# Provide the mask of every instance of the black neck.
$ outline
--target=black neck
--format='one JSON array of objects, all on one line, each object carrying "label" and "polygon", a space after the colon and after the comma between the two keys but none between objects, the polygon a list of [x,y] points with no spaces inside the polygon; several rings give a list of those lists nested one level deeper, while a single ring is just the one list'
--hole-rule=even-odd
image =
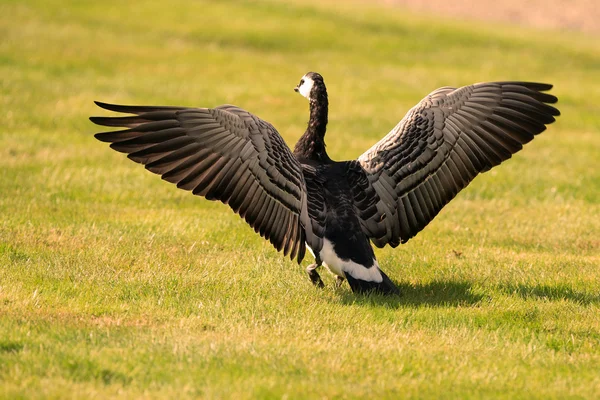
[{"label": "black neck", "polygon": [[307,129],[295,146],[294,153],[297,157],[323,162],[327,162],[331,161],[326,152],[324,138],[326,130],[326,126],[328,121],[328,100],[325,88],[321,90],[316,91],[314,98],[310,100],[310,117]]}]

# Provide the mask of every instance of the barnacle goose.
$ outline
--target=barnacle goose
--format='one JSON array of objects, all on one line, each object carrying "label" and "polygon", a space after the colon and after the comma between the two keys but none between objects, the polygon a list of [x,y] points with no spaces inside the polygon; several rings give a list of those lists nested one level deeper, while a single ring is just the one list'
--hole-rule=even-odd
[{"label": "barnacle goose", "polygon": [[328,117],[328,95],[321,74],[310,72],[303,76],[295,90],[309,100],[310,116],[307,129],[291,152],[273,125],[234,105],[203,108],[116,105],[96,102],[98,106],[108,110],[133,115],[118,117],[90,117],[91,121],[99,125],[127,128],[123,130],[96,133],[96,137],[164,179],[196,195],[226,203],[279,251],[301,263],[307,246],[316,261],[306,269],[314,285],[322,287],[323,283],[315,268],[324,265],[337,276],[339,285],[345,278],[354,292],[376,291],[387,294],[398,294],[398,288],[380,269],[371,245],[395,247],[407,241],[424,228],[453,197],[479,174],[509,158],[553,122],[560,112],[547,103],[556,103],[557,97],[542,92],[553,88],[550,84],[522,82],[503,82],[481,83],[459,88],[445,87],[435,90],[413,107],[392,131],[356,160],[338,162],[331,160],[326,151],[324,139]]}]

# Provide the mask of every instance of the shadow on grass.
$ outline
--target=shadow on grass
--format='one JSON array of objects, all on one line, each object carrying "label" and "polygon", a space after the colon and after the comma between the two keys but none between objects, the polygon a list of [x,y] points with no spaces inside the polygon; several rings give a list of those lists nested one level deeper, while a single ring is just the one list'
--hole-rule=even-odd
[{"label": "shadow on grass", "polygon": [[[482,293],[474,290],[470,282],[462,281],[431,281],[433,282],[412,284],[407,282],[397,282],[396,284],[402,295],[398,297],[377,294],[359,295],[352,293],[344,293],[341,300],[345,304],[356,304],[370,306],[382,306],[394,308],[405,307],[470,307],[477,306],[484,300],[491,298],[491,294]],[[584,291],[579,291],[565,285],[541,285],[509,284],[496,286],[495,288],[508,295],[518,296],[525,300],[530,299],[546,299],[550,301],[568,301],[583,305],[600,304],[600,293],[588,293]]]},{"label": "shadow on grass", "polygon": [[531,286],[523,284],[510,284],[508,285],[501,286],[501,290],[509,294],[514,294],[519,296],[524,299],[546,299],[552,301],[559,301],[564,300],[585,305],[596,304],[600,304],[600,293],[594,293],[594,294],[576,290],[571,287],[564,285],[535,285]]},{"label": "shadow on grass", "polygon": [[376,294],[360,295],[349,293],[343,295],[342,300],[345,304],[378,305],[396,308],[405,306],[414,307],[428,306],[432,307],[467,307],[479,304],[487,296],[473,292],[472,285],[468,282],[442,281],[433,281],[426,283],[419,283],[413,284],[406,282],[396,282],[396,286],[400,289],[401,296],[389,296]]},{"label": "shadow on grass", "polygon": [[24,348],[23,344],[19,342],[9,341],[0,341],[0,353],[15,353],[19,352]]}]

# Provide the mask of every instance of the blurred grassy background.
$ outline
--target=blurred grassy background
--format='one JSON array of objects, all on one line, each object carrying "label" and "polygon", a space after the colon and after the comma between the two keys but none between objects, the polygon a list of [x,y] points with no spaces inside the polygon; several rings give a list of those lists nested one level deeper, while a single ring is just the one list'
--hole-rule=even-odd
[{"label": "blurred grassy background", "polygon": [[[600,392],[600,293],[600,168],[600,43],[597,36],[474,22],[456,22],[365,3],[255,1],[91,2],[7,0],[0,3],[0,271],[0,397],[231,397],[240,398],[391,397],[463,397],[592,398]],[[272,122],[291,146],[306,128],[307,102],[291,90],[309,69],[323,74],[331,97],[328,151],[334,159],[355,158],[390,130],[415,103],[438,86],[458,86],[486,80],[530,80],[554,83],[563,116],[514,159],[475,180],[420,234],[402,247],[377,251],[381,266],[405,292],[401,300],[355,296],[346,287],[315,290],[299,266],[285,260],[223,205],[206,201],[174,188],[95,140],[88,116],[101,114],[92,100],[123,103],[200,106],[234,103]]]}]

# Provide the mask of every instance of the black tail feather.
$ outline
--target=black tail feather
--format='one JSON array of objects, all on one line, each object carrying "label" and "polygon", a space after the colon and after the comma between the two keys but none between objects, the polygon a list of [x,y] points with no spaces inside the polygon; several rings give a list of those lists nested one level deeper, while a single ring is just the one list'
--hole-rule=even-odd
[{"label": "black tail feather", "polygon": [[374,292],[387,295],[401,295],[400,291],[397,287],[386,274],[382,271],[380,271],[383,279],[381,282],[368,281],[357,279],[353,277],[346,272],[345,275],[351,288],[353,292],[357,293],[366,294]]}]

